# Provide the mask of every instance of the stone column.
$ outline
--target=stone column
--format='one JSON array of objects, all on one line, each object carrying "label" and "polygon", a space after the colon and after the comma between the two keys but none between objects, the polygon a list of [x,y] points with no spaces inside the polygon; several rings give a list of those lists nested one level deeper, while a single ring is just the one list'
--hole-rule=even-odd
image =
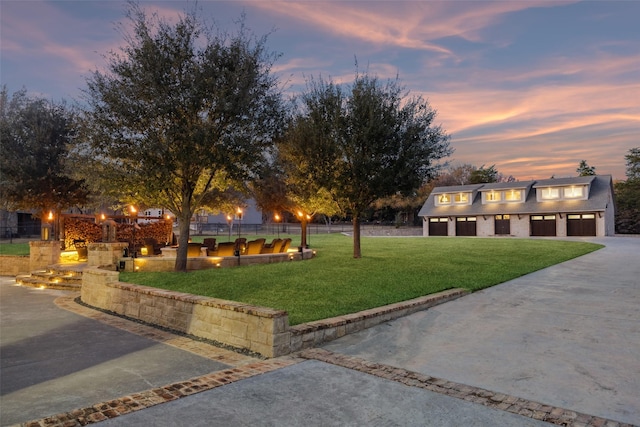
[{"label": "stone column", "polygon": [[30,259],[29,266],[31,271],[45,268],[49,265],[56,264],[60,262],[61,249],[59,241],[29,241],[30,249]]},{"label": "stone column", "polygon": [[124,242],[116,242],[112,243],[88,243],[88,266],[97,267],[107,267],[115,269],[115,267],[123,256],[124,248],[128,246],[128,243]]}]

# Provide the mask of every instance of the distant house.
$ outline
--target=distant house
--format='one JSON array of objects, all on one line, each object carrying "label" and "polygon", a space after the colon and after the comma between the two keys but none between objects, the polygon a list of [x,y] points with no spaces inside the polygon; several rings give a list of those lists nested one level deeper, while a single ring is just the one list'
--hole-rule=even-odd
[{"label": "distant house", "polygon": [[438,187],[434,188],[419,213],[423,220],[423,236],[514,236],[518,237],[539,236],[609,236],[615,233],[615,209],[611,175],[602,175],[517,182]]}]

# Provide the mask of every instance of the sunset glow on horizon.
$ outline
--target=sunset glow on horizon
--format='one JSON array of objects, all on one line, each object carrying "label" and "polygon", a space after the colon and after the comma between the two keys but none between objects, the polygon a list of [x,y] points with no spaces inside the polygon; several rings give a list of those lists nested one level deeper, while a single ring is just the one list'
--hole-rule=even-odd
[{"label": "sunset glow on horizon", "polygon": [[[453,164],[494,165],[501,174],[522,180],[575,176],[579,161],[584,160],[600,174],[611,174],[615,180],[625,179],[625,156],[631,148],[640,147],[640,29],[636,23],[640,13],[640,2],[547,1],[199,1],[200,17],[232,32],[237,28],[234,22],[245,12],[247,26],[259,36],[269,33],[266,48],[283,54],[273,67],[288,95],[303,91],[306,77],[319,77],[350,85],[358,68],[384,80],[398,78],[411,94],[424,97],[438,113],[436,122],[451,135],[452,156],[446,160]],[[93,2],[63,1],[4,1],[0,2],[0,80],[10,94],[24,87],[32,94],[57,101],[80,101],[87,77],[94,70],[105,70],[103,55],[124,45],[123,35],[114,29],[117,22],[125,23],[125,2],[117,0]],[[144,9],[172,19],[195,5],[194,1],[140,1]]]}]

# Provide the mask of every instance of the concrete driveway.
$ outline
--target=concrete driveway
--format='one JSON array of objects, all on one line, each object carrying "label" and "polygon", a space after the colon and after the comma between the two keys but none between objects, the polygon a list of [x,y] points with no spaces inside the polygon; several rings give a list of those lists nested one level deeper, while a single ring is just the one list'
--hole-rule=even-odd
[{"label": "concrete driveway", "polygon": [[[78,308],[68,293],[13,287],[7,277],[0,282],[2,319],[0,338],[1,373],[0,421],[3,426],[59,413],[46,422],[98,422],[102,425],[174,425],[355,426],[363,425],[502,426],[541,426],[549,424],[533,419],[540,413],[558,424],[580,426],[640,424],[640,238],[607,238],[594,240],[607,246],[602,250],[395,321],[344,338],[303,354],[304,358],[289,357],[262,361],[162,332],[85,308]],[[206,391],[194,392],[194,384]],[[126,406],[135,399],[135,409]]]},{"label": "concrete driveway", "polygon": [[640,238],[616,237],[589,240],[607,245],[604,249],[415,314],[344,338],[324,346],[325,349],[457,382],[627,423],[640,424]]}]

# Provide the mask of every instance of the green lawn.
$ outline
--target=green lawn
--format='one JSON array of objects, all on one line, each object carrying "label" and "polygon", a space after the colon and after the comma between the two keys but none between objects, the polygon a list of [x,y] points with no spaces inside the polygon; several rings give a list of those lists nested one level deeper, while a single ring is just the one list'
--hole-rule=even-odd
[{"label": "green lawn", "polygon": [[0,243],[0,255],[24,255],[28,256],[30,252],[29,243],[8,243],[2,242],[4,243]]},{"label": "green lawn", "polygon": [[286,310],[293,325],[359,311],[458,287],[476,291],[576,257],[600,249],[602,245],[557,240],[493,238],[385,238],[362,238],[363,259],[352,259],[352,239],[343,235],[312,235],[312,248],[318,251],[316,258],[302,262],[293,262],[196,271],[187,273],[121,273],[121,281]]}]

